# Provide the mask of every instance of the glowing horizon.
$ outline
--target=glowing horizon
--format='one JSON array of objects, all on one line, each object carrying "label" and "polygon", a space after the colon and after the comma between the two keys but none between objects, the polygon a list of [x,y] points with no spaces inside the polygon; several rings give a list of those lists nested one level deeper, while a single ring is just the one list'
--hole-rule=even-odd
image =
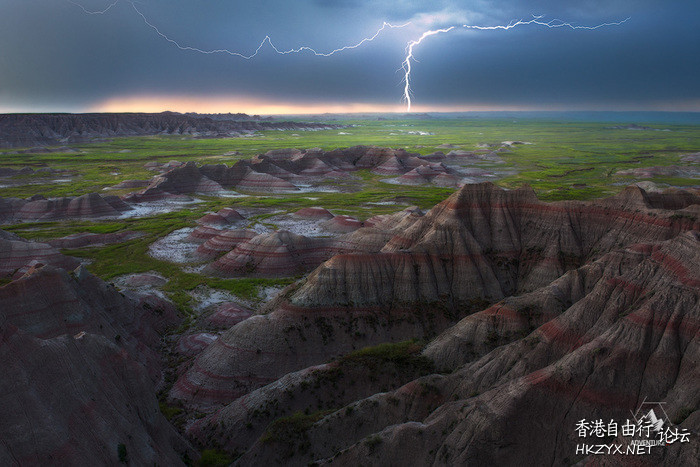
[{"label": "glowing horizon", "polygon": [[[135,95],[110,98],[88,107],[87,112],[158,112],[169,111],[185,113],[189,112],[204,113],[242,113],[264,115],[343,113],[406,113],[404,103],[337,102],[318,102],[314,103],[288,102],[258,98],[231,96],[213,96],[209,95],[193,96],[172,95],[150,96]],[[584,107],[573,105],[509,105],[485,103],[428,104],[413,105],[411,113],[442,112],[530,111],[672,111],[695,112],[700,111],[700,101],[688,101],[684,102],[658,102],[653,105],[625,105],[612,107],[608,104],[592,104]]]},{"label": "glowing horizon", "polygon": [[[224,95],[136,95],[116,96],[90,104],[70,107],[58,104],[51,104],[40,106],[26,106],[0,105],[0,113],[151,113],[168,111],[184,113],[241,113],[263,115],[292,115],[372,113],[407,113],[404,103],[338,102],[316,102],[310,103],[289,101],[285,102],[268,98],[259,98],[248,96]],[[412,106],[411,113],[446,112],[510,112],[545,111],[565,112],[588,111],[621,111],[700,112],[700,100],[689,100],[685,101],[660,101],[649,104],[634,104],[612,105],[608,103],[590,104],[585,106],[561,104],[555,105],[507,105],[482,102],[470,102],[450,104],[432,104],[426,103]]]}]

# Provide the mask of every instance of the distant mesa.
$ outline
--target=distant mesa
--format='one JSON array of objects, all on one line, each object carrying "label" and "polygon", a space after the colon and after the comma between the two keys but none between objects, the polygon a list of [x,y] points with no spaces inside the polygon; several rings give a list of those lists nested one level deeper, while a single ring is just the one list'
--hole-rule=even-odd
[{"label": "distant mesa", "polygon": [[210,138],[233,137],[262,130],[311,130],[337,128],[337,125],[283,121],[273,121],[264,119],[239,118],[235,120],[224,117],[162,112],[164,113],[97,113],[75,114],[0,114],[0,148],[27,148],[40,146],[39,152],[73,152],[68,148],[48,149],[41,147],[68,143],[85,142],[125,136],[168,135],[185,135],[198,138]]},{"label": "distant mesa", "polygon": [[200,118],[208,118],[217,121],[221,120],[226,121],[232,121],[236,122],[245,121],[264,121],[271,122],[275,120],[273,117],[262,117],[259,115],[250,115],[243,113],[238,113],[234,114],[230,113],[222,114],[221,113],[217,114],[201,113],[190,112],[183,114],[189,117]]}]

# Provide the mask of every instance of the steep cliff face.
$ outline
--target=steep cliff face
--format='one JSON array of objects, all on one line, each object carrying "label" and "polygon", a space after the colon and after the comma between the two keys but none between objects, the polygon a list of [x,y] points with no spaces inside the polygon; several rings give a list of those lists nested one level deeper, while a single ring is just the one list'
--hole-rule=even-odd
[{"label": "steep cliff face", "polygon": [[[660,202],[681,208],[675,211],[656,209],[639,189],[631,189],[614,198],[592,202],[541,203],[529,189],[504,191],[488,183],[465,187],[423,216],[413,220],[405,229],[397,229],[379,253],[339,254],[322,264],[303,281],[288,291],[269,314],[252,318],[232,328],[201,354],[190,370],[178,380],[171,395],[190,404],[210,407],[226,403],[285,374],[368,345],[411,338],[430,338],[465,316],[506,298],[542,289],[568,272],[593,263],[607,254],[643,242],[656,242],[677,238],[685,232],[699,229],[697,195],[690,193],[665,195],[675,199]],[[497,334],[494,329],[479,330],[480,336]],[[540,317],[530,319],[532,327],[538,324]],[[473,352],[482,353],[486,350],[477,346]]]},{"label": "steep cliff face", "polygon": [[[337,255],[317,269],[291,300],[294,305],[311,307],[353,304],[357,306],[390,306],[396,303],[436,302],[446,297],[455,305],[475,299],[491,301],[533,290],[550,282],[569,270],[597,258],[611,250],[638,242],[670,239],[683,231],[700,228],[699,196],[690,192],[662,195],[659,201],[649,201],[641,189],[634,187],[613,198],[597,202],[573,202],[547,203],[539,202],[532,191],[526,188],[513,191],[504,191],[490,184],[466,185],[466,186],[407,228],[399,231],[383,248],[380,255]],[[656,209],[656,205],[675,206],[675,211]]]}]

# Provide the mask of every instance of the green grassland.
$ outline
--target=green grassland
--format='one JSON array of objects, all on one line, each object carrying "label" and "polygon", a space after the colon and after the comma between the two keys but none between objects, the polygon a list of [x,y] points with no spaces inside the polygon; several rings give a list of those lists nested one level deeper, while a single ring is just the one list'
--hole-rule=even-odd
[{"label": "green grassland", "polygon": [[[76,195],[97,191],[126,179],[148,179],[154,174],[143,167],[147,161],[191,160],[203,163],[232,163],[272,149],[320,147],[326,150],[362,144],[404,148],[409,151],[428,154],[444,143],[459,145],[464,149],[474,149],[477,144],[519,140],[534,143],[515,147],[511,153],[502,154],[508,166],[517,169],[519,173],[500,181],[502,186],[515,186],[528,182],[545,199],[589,198],[616,192],[616,188],[610,187],[614,171],[630,168],[678,164],[677,154],[700,151],[700,127],[691,125],[657,125],[653,127],[672,131],[610,129],[611,123],[574,123],[535,121],[472,120],[349,121],[343,130],[299,131],[268,131],[252,137],[217,139],[198,139],[176,136],[160,136],[129,138],[115,138],[109,142],[71,145],[81,153],[11,154],[11,150],[0,150],[0,167],[47,167],[66,170],[76,175],[72,183],[59,184],[47,182],[29,186],[1,188],[0,196],[30,196],[39,192],[49,196]],[[582,192],[552,193],[583,182],[593,189]],[[672,182],[679,185],[698,185],[697,180],[678,179]],[[426,132],[430,135],[412,135],[410,131]],[[227,156],[221,155],[235,151],[240,154]],[[380,188],[391,191],[385,183]],[[594,168],[588,171],[576,170]]]},{"label": "green grassland", "polygon": [[[499,154],[506,163],[479,162],[474,166],[485,169],[508,170],[510,174],[493,182],[508,189],[530,183],[542,200],[587,199],[611,195],[636,179],[614,175],[619,170],[652,166],[681,165],[678,155],[700,151],[700,125],[649,125],[667,131],[611,129],[614,124],[467,119],[460,120],[350,121],[347,128],[317,131],[267,131],[251,137],[213,139],[167,136],[128,138],[118,138],[105,142],[70,145],[81,152],[15,154],[13,150],[0,150],[0,167],[48,167],[66,172],[48,177],[33,175],[0,180],[0,197],[26,197],[39,194],[49,197],[79,195],[91,192],[122,194],[130,190],[102,191],[126,179],[150,179],[155,173],[145,169],[144,164],[151,161],[165,162],[172,160],[230,164],[273,149],[318,147],[327,150],[361,144],[403,148],[411,152],[429,154],[442,144],[453,144],[467,150],[475,150],[477,144],[519,140],[533,143],[513,147],[511,151]],[[427,209],[449,196],[453,189],[430,186],[406,186],[383,183],[383,178],[368,171],[355,173],[362,180],[339,193],[319,192],[264,196],[253,194],[240,198],[197,196],[202,202],[188,206],[185,210],[141,218],[98,221],[74,221],[30,223],[0,227],[31,239],[55,238],[78,232],[106,233],[126,229],[144,232],[143,237],[117,245],[68,251],[64,253],[89,259],[91,271],[107,280],[126,273],[157,271],[170,279],[164,290],[186,311],[189,307],[189,291],[200,285],[227,290],[242,297],[255,298],[259,286],[289,284],[293,279],[268,280],[258,279],[217,279],[185,272],[177,265],[150,257],[147,253],[150,243],[177,229],[190,226],[206,212],[227,206],[247,208],[271,208],[289,213],[307,206],[323,206],[338,214],[350,214],[361,219],[402,209],[407,204]],[[700,181],[692,178],[660,177],[650,181],[675,186],[699,186]],[[71,177],[71,182],[58,184],[51,180]],[[399,205],[376,204],[389,201]],[[420,131],[429,135],[408,134]],[[257,220],[264,223],[264,213]]]}]

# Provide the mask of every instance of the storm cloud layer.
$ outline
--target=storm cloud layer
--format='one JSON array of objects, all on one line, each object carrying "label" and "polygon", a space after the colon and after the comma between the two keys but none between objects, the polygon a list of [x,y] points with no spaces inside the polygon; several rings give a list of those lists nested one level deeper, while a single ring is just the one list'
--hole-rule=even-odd
[{"label": "storm cloud layer", "polygon": [[[417,47],[412,81],[415,109],[443,108],[626,109],[700,110],[700,89],[696,84],[700,68],[700,45],[696,28],[700,5],[697,1],[605,0],[468,1],[270,0],[253,1],[223,0],[149,0],[135,4],[155,27],[181,44],[207,50],[224,48],[251,54],[267,34],[281,50],[307,45],[324,52],[373,36],[385,20],[399,25],[411,21],[405,28],[384,30],[373,43],[329,57],[317,57],[307,53],[279,55],[266,46],[252,61],[223,54],[208,54],[180,50],[150,29],[128,0],[121,0],[103,14],[87,14],[78,4],[65,0],[0,0],[0,111],[65,111],[110,110],[108,103],[157,101],[184,102],[177,110],[207,110],[196,105],[209,99],[229,102],[231,111],[258,111],[260,103],[281,102],[291,107],[334,104],[361,111],[372,106],[401,109],[403,73],[399,71],[407,43],[429,29],[467,23],[488,26],[541,15],[587,26],[632,17],[624,25],[589,31],[526,26],[506,31],[457,31],[429,38]],[[88,11],[105,10],[114,0],[75,0]]]}]

